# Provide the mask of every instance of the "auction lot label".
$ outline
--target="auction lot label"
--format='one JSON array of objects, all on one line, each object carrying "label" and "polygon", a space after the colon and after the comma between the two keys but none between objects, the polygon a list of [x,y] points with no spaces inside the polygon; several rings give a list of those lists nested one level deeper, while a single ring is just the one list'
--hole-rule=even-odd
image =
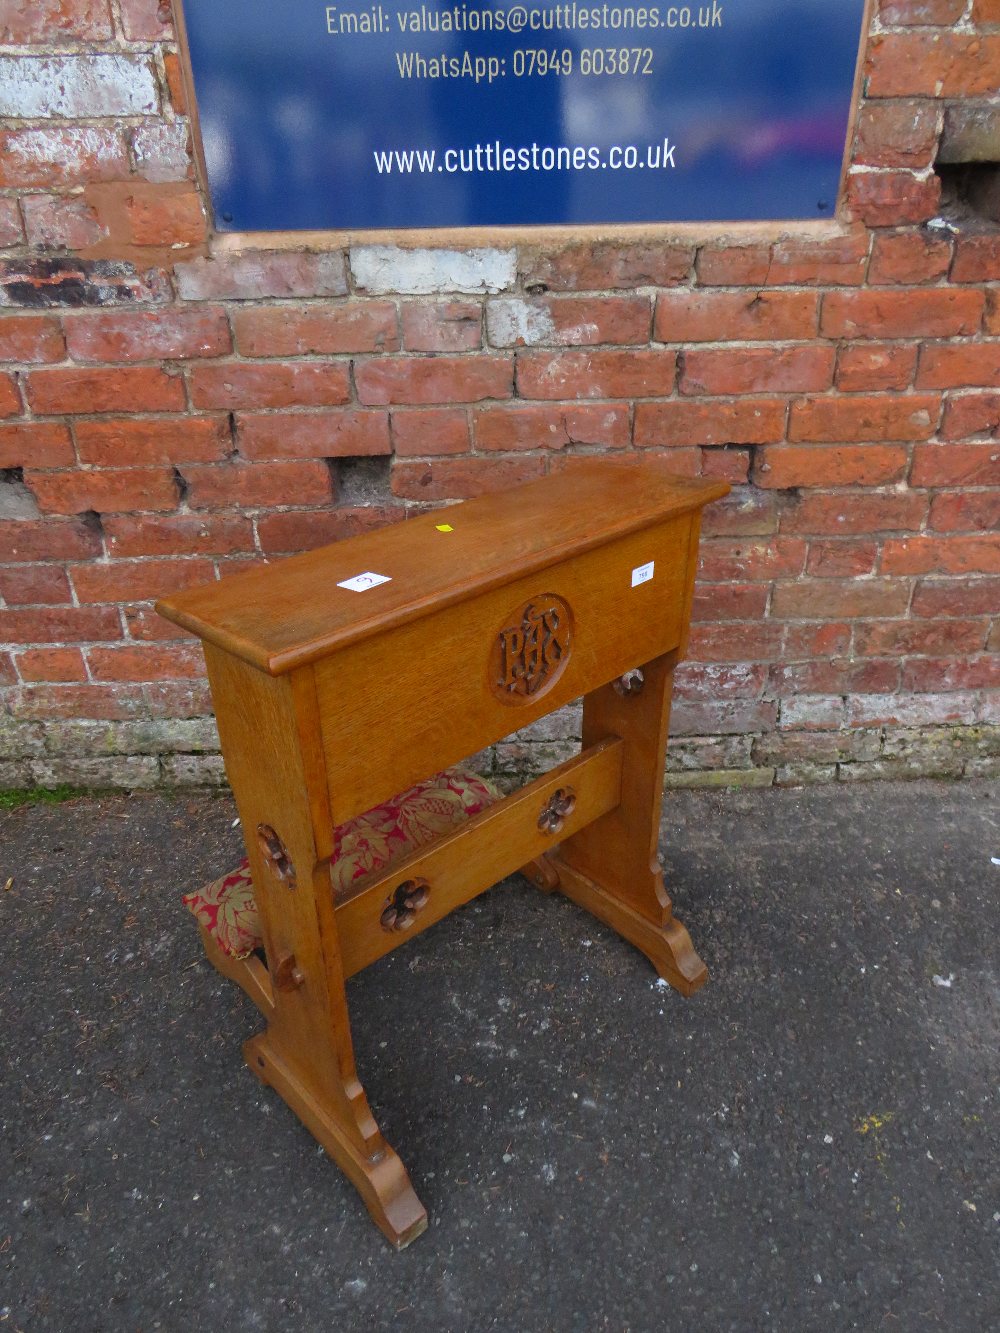
[{"label": "auction lot label", "polygon": [[312,0],[185,0],[184,9],[210,189],[219,230],[341,229],[791,219],[830,216],[836,206],[865,0],[695,0],[691,4],[518,3],[325,4]]}]

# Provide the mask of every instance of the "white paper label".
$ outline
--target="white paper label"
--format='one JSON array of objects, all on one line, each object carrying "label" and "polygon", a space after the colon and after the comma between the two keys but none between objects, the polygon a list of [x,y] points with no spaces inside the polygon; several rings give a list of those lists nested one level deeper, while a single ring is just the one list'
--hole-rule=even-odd
[{"label": "white paper label", "polygon": [[647,582],[651,581],[654,575],[654,560],[633,569],[631,576],[631,586],[635,587]]},{"label": "white paper label", "polygon": [[337,586],[348,590],[360,592],[390,581],[391,577],[372,572],[364,572],[344,581],[338,583]]}]

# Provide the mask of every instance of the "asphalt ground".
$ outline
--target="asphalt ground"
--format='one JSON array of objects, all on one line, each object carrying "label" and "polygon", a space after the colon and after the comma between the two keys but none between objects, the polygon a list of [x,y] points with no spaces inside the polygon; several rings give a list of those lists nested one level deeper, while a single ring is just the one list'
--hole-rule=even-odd
[{"label": "asphalt ground", "polygon": [[354,1191],[273,1092],[260,1086],[241,1062],[240,1044],[261,1026],[252,1004],[202,960],[197,933],[178,896],[238,859],[238,833],[228,798],[152,795],[93,798],[0,811],[0,1330],[580,1330],[995,1330],[1000,1328],[1000,947],[1000,783],[973,781],[668,795],[662,849],[676,909],[710,968],[710,983],[689,1001],[662,987],[640,954],[569,902],[510,879],[348,983],[359,1069],[380,1127],[399,1152],[431,1217],[429,1231],[398,1255],[381,1238]]}]

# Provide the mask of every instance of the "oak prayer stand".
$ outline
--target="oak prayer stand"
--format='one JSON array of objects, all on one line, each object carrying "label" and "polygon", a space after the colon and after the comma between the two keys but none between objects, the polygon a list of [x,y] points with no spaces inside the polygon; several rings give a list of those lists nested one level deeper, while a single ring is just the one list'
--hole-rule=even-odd
[{"label": "oak prayer stand", "polygon": [[[226,767],[242,823],[266,958],[233,959],[201,930],[210,962],[244,989],[267,1018],[267,1030],[245,1043],[244,1058],[260,1079],[277,1091],[357,1187],[379,1228],[400,1248],[424,1231],[428,1219],[399,1157],[381,1135],[355,1070],[345,980],[518,868],[544,891],[559,890],[633,943],[672,987],[689,996],[708,976],[665,892],[657,851],[672,673],[686,645],[702,507],[730,489],[723,483],[674,479],[645,463],[630,468],[595,459],[573,470],[447,508],[162,599],[157,610],[202,638]],[[581,753],[479,813],[338,902],[329,875],[339,825],[579,696],[584,696]]]}]

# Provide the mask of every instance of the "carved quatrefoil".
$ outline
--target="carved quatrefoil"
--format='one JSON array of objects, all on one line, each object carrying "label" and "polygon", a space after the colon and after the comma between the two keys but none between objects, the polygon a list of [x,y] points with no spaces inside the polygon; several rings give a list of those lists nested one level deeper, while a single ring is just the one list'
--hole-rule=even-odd
[{"label": "carved quatrefoil", "polygon": [[412,924],[416,916],[426,905],[429,899],[430,887],[426,879],[417,878],[405,881],[398,886],[390,897],[380,917],[380,923],[383,929],[390,932],[405,930]]},{"label": "carved quatrefoil", "polygon": [[576,803],[576,795],[572,788],[558,788],[543,806],[538,819],[538,826],[541,831],[553,834],[558,833],[562,828],[567,817],[572,813]]}]

